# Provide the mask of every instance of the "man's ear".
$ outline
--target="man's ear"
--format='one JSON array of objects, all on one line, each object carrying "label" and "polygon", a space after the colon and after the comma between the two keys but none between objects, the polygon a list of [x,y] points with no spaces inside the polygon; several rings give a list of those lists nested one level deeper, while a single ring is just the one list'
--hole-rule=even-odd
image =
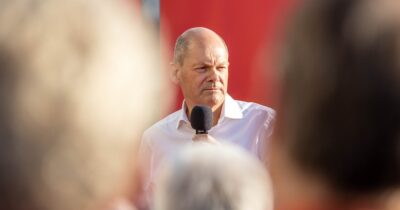
[{"label": "man's ear", "polygon": [[170,64],[170,77],[172,81],[174,84],[179,85],[179,74],[180,68],[179,64],[176,64],[172,62]]}]

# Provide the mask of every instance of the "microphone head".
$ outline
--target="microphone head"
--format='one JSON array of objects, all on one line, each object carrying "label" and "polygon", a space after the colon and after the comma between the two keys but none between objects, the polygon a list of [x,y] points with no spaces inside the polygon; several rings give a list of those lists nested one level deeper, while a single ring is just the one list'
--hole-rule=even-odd
[{"label": "microphone head", "polygon": [[207,106],[202,105],[198,105],[193,108],[190,116],[190,120],[192,128],[196,130],[196,134],[207,134],[207,132],[212,126],[212,122],[213,116],[211,108]]}]

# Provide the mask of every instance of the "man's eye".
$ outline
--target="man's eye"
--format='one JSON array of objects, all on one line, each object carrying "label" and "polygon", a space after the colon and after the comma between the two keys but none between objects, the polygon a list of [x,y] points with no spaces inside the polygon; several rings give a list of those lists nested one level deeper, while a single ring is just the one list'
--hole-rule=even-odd
[{"label": "man's eye", "polygon": [[217,68],[219,69],[217,70],[224,70],[228,68],[225,66],[221,66]]},{"label": "man's eye", "polygon": [[200,72],[204,72],[208,69],[204,66],[200,67],[195,68],[196,71]]}]

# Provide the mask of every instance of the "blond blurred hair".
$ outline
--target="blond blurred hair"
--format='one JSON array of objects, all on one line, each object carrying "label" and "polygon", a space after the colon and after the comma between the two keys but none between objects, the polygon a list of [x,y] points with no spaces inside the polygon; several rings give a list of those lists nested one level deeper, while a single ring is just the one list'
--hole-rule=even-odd
[{"label": "blond blurred hair", "polygon": [[158,59],[153,35],[134,12],[133,6],[116,1],[74,0],[63,1],[51,0],[1,0],[0,5],[0,127],[0,209],[55,209],[63,210],[92,209],[114,196],[130,192],[127,186],[134,187],[135,169],[134,157],[137,147],[137,141],[142,129],[149,125],[158,112],[156,106],[159,100],[160,74],[156,71]]}]

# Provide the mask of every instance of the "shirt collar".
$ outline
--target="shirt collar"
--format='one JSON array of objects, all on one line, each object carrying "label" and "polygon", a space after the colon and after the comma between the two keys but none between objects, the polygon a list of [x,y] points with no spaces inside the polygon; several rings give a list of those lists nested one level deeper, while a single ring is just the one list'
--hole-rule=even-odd
[{"label": "shirt collar", "polygon": [[[243,118],[243,114],[241,109],[238,103],[228,94],[226,94],[222,109],[221,114],[219,121],[220,122],[225,118],[235,119],[239,119]],[[176,128],[177,130],[181,124],[184,123],[188,123],[190,124],[188,117],[186,114],[186,109],[185,101],[183,101],[181,111],[177,121]]]},{"label": "shirt collar", "polygon": [[238,103],[228,94],[226,94],[224,103],[222,108],[221,115],[219,121],[220,121],[224,118],[236,119],[240,119],[243,118],[243,114],[241,109]]},{"label": "shirt collar", "polygon": [[184,123],[190,123],[188,118],[186,114],[186,109],[187,109],[185,104],[185,100],[183,100],[182,105],[179,116],[178,117],[177,123],[176,125],[176,129],[178,129],[181,124]]}]

